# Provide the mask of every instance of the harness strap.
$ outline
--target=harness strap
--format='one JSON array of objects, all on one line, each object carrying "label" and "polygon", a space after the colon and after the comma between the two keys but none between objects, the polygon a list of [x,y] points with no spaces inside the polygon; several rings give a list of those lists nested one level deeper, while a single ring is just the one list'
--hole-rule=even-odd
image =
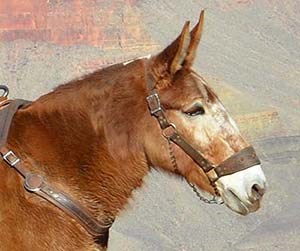
[{"label": "harness strap", "polygon": [[2,110],[0,110],[0,153],[3,159],[9,166],[13,168],[25,179],[24,186],[27,191],[34,193],[53,204],[72,217],[92,235],[99,245],[103,246],[107,246],[107,240],[108,232],[114,220],[109,218],[106,222],[100,222],[96,219],[84,208],[66,194],[50,185],[42,175],[30,172],[19,157],[11,150],[6,147],[7,140],[10,126],[14,115],[18,109],[31,102],[23,100],[9,100],[2,104]]},{"label": "harness strap", "polygon": [[153,90],[151,94],[147,97],[147,100],[149,107],[151,115],[155,116],[157,119],[162,130],[163,136],[168,139],[170,140],[177,145],[187,154],[200,166],[201,166],[204,171],[207,172],[214,168],[214,166],[207,160],[195,149],[177,132],[176,127],[174,124],[170,123],[166,117],[162,107],[160,103],[160,100],[158,94],[156,90]]},{"label": "harness strap", "polygon": [[10,127],[13,117],[17,110],[21,108],[23,106],[30,103],[30,101],[27,101],[22,99],[10,100],[5,99],[7,98],[2,98],[1,106],[0,119],[0,146],[2,146],[6,144],[9,131]]},{"label": "harness strap", "polygon": [[191,157],[206,174],[210,181],[213,183],[221,177],[227,175],[229,175],[256,165],[260,164],[260,161],[257,156],[253,147],[251,146],[247,147],[236,153],[227,159],[217,166],[216,166],[211,163],[198,151],[181,136],[178,132],[175,125],[169,122],[167,118],[164,110],[161,104],[158,92],[153,83],[155,81],[154,77],[150,73],[150,77],[146,70],[146,64],[145,66],[145,75],[147,87],[149,94],[146,99],[147,99],[148,107],[151,115],[156,118],[162,130],[162,134],[166,139],[171,141],[180,147],[185,153]]}]

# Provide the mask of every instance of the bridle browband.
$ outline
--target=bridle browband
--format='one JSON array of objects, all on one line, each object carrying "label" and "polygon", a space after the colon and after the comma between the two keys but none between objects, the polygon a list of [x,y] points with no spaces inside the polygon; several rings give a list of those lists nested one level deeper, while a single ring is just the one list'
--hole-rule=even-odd
[{"label": "bridle browband", "polygon": [[212,185],[221,177],[235,173],[246,169],[261,163],[257,156],[253,147],[249,146],[234,154],[225,160],[217,166],[211,163],[198,151],[189,143],[185,139],[177,130],[176,125],[168,120],[164,109],[160,101],[158,91],[155,87],[156,83],[153,76],[149,75],[151,71],[148,74],[145,69],[145,75],[147,84],[148,92],[147,101],[150,114],[156,118],[162,131],[162,134],[167,140],[172,142],[178,146],[189,156],[190,156],[205,173],[210,181]]},{"label": "bridle browband", "polygon": [[107,244],[108,236],[108,231],[115,219],[110,218],[100,221],[93,216],[89,211],[65,193],[59,190],[47,182],[43,175],[30,171],[26,163],[21,160],[12,150],[7,147],[7,140],[10,127],[14,114],[20,109],[29,104],[31,102],[21,99],[11,100],[7,100],[6,97],[8,93],[8,88],[4,86],[0,86],[0,89],[6,91],[5,96],[1,97],[2,101],[0,105],[1,109],[0,114],[0,153],[3,159],[11,168],[15,169],[24,180],[24,186],[27,191],[31,192],[52,203],[77,221],[95,240],[98,245],[104,246]]}]

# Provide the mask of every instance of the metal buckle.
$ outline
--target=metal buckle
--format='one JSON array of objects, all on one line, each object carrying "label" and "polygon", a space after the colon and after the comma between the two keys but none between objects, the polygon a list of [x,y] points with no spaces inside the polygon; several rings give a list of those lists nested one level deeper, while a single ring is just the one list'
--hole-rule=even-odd
[{"label": "metal buckle", "polygon": [[206,173],[207,176],[211,182],[215,183],[219,178],[219,177],[214,168],[212,169],[207,172]]},{"label": "metal buckle", "polygon": [[150,110],[151,115],[152,115],[162,110],[160,101],[159,97],[157,93],[154,93],[146,97],[148,104],[148,106]]},{"label": "metal buckle", "polygon": [[4,85],[0,85],[0,90],[4,91],[2,92],[4,93],[0,96],[3,97],[7,97],[9,93],[9,91],[8,87]]},{"label": "metal buckle", "polygon": [[24,186],[28,191],[32,192],[36,192],[40,191],[40,190],[44,184],[44,180],[43,176],[42,176],[38,174],[34,174],[32,173],[27,176],[26,175]]},{"label": "metal buckle", "polygon": [[162,131],[163,136],[167,139],[171,139],[169,138],[174,135],[176,132],[177,134],[177,131],[176,126],[172,123],[170,123],[168,127],[164,128]]},{"label": "metal buckle", "polygon": [[3,158],[10,166],[14,167],[19,161],[20,163],[20,160],[13,151],[9,150],[11,151],[8,151],[4,156],[3,154]]}]

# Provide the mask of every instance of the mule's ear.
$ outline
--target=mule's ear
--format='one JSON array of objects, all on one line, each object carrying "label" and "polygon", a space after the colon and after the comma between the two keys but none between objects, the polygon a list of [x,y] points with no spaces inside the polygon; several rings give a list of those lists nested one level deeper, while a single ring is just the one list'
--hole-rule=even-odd
[{"label": "mule's ear", "polygon": [[179,70],[182,68],[182,64],[184,61],[186,57],[187,49],[189,45],[190,41],[190,31],[189,29],[190,23],[191,22],[187,21],[184,26],[182,31],[179,37],[179,43],[176,49],[177,51],[175,57],[174,57],[170,66],[170,71],[171,75],[173,75]]},{"label": "mule's ear", "polygon": [[189,44],[190,40],[190,31],[189,29],[190,23],[189,21],[185,23],[185,24],[180,35],[172,43],[159,54],[156,56],[155,60],[154,71],[156,71],[157,75],[163,76],[167,75],[174,76],[175,73],[182,68],[182,63],[184,62]]},{"label": "mule's ear", "polygon": [[190,44],[188,48],[186,57],[183,63],[184,67],[189,68],[191,68],[192,65],[196,56],[197,48],[200,42],[203,28],[204,18],[204,10],[202,10],[200,14],[199,20],[195,27],[192,30],[190,36],[191,36],[191,40]]}]

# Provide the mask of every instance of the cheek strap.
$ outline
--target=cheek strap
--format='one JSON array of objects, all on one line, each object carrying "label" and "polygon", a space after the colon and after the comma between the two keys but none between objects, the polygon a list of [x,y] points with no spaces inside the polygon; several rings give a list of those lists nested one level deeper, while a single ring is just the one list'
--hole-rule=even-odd
[{"label": "cheek strap", "polygon": [[218,179],[223,176],[232,174],[239,171],[252,167],[252,166],[260,164],[260,161],[257,156],[253,147],[251,146],[245,148],[231,156],[220,164],[216,166],[211,163],[179,134],[174,124],[169,122],[162,106],[160,100],[158,93],[156,89],[154,89],[147,98],[148,107],[151,115],[156,118],[159,124],[162,131],[163,136],[169,141],[171,141],[180,147],[186,154],[190,156],[207,175],[210,181],[214,182]]}]

